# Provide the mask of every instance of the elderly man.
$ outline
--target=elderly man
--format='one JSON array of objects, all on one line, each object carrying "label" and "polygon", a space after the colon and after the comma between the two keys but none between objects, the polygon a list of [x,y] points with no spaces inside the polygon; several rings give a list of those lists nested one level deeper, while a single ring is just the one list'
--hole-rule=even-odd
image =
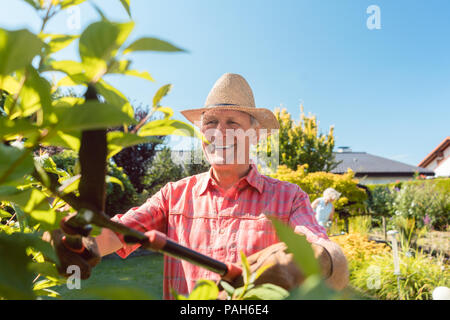
[{"label": "elderly man", "polygon": [[[270,110],[255,107],[252,90],[244,78],[235,74],[225,74],[216,83],[208,96],[204,108],[184,111],[183,115],[200,128],[210,144],[203,143],[203,150],[212,167],[209,171],[168,184],[139,207],[133,208],[124,214],[116,215],[113,220],[143,232],[155,229],[166,234],[171,239],[187,247],[224,262],[239,263],[241,250],[247,255],[254,266],[270,262],[272,265],[260,279],[291,289],[303,281],[302,274],[284,251],[285,247],[280,244],[273,227],[267,216],[275,217],[290,225],[297,232],[304,235],[312,245],[327,283],[336,289],[342,289],[348,283],[348,273],[346,260],[339,247],[328,239],[324,228],[317,223],[307,194],[296,185],[261,175],[249,159],[249,146],[257,140],[261,130],[279,129],[278,121]],[[182,294],[189,294],[198,279],[220,279],[217,274],[184,261],[165,256],[163,289],[165,299],[170,299],[170,287]],[[127,245],[122,236],[104,228],[95,241],[101,256],[115,252],[124,259],[140,245]]]}]

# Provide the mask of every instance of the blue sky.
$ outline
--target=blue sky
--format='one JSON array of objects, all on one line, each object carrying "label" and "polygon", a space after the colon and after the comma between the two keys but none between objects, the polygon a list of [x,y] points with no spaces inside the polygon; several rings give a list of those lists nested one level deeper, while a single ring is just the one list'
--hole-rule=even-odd
[{"label": "blue sky", "polygon": [[[385,0],[320,0],[248,0],[244,1],[172,0],[131,0],[131,8],[136,27],[129,41],[145,36],[154,36],[171,42],[190,51],[182,54],[140,53],[134,55],[134,69],[148,70],[157,82],[151,83],[141,79],[110,77],[110,81],[136,103],[150,104],[155,91],[164,84],[171,83],[175,86],[163,104],[173,108],[177,119],[183,119],[180,110],[202,106],[211,87],[222,74],[228,72],[239,73],[245,77],[253,89],[257,106],[272,109],[282,105],[298,120],[301,101],[306,111],[318,116],[321,131],[326,133],[331,125],[335,126],[336,146],[349,146],[355,151],[363,151],[406,163],[416,165],[450,133],[450,1],[444,0]],[[19,0],[1,0],[0,27],[8,29],[28,28],[36,32],[41,22],[30,6]],[[90,23],[98,19],[98,15],[87,2],[80,7],[81,30],[71,30],[66,23],[75,17],[66,11],[58,14],[45,30],[50,33],[79,33]],[[118,0],[95,1],[110,20],[125,21],[129,18]],[[381,11],[381,30],[368,30],[366,23],[370,15],[365,12],[370,5],[377,5]],[[76,46],[70,46],[58,55],[58,59],[78,59]]]}]

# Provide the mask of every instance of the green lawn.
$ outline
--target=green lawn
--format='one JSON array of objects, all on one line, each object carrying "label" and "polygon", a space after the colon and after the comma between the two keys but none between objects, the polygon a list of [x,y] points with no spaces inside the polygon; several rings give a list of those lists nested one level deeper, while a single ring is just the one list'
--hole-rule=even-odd
[{"label": "green lawn", "polygon": [[[151,296],[155,299],[162,299],[163,283],[163,256],[159,254],[154,254],[150,255],[123,259],[104,259],[98,266],[94,268],[90,278],[81,282],[81,290],[74,289],[69,290],[66,285],[53,288],[52,289],[61,294],[60,299],[72,300],[87,299],[93,299],[101,297],[117,298],[121,299],[126,298],[126,293],[121,292],[120,287],[126,287],[133,290],[137,290]],[[92,296],[84,291],[97,290],[100,288],[106,288],[106,294],[102,293],[99,295]]]}]

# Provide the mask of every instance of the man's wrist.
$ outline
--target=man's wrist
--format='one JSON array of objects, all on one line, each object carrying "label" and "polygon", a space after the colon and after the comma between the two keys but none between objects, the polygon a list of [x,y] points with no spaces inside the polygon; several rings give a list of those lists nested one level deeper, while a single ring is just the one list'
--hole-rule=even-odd
[{"label": "man's wrist", "polygon": [[323,246],[316,244],[312,244],[313,252],[314,250],[315,257],[318,261],[321,269],[322,275],[324,279],[328,279],[332,274],[332,261],[331,257],[329,253]]}]

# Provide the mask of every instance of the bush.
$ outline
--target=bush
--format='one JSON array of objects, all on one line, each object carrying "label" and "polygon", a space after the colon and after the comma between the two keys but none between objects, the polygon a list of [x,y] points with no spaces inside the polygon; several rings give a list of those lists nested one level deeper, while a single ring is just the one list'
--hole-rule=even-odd
[{"label": "bush", "polygon": [[434,184],[426,183],[421,184],[409,184],[405,185],[398,191],[393,204],[395,216],[402,216],[406,218],[414,218],[419,228],[420,228],[426,225],[430,225],[438,229],[445,229],[449,222],[450,214],[450,198],[443,193],[439,192]]},{"label": "bush", "polygon": [[158,152],[150,167],[147,168],[146,174],[144,178],[142,179],[145,190],[147,191],[149,195],[152,195],[161,189],[166,183],[177,181],[185,177],[183,167],[177,164],[173,161],[171,156],[171,152],[169,148],[165,148],[159,152]]},{"label": "bush", "polygon": [[388,246],[369,241],[367,237],[359,234],[351,234],[332,238],[332,239],[341,246],[349,262],[350,276],[350,285],[366,293],[379,299],[397,300],[395,299],[422,300],[431,299],[432,290],[439,286],[450,286],[450,269],[444,263],[443,257],[433,258],[417,250],[414,254],[406,254],[400,251],[400,268],[402,279],[400,282],[400,292],[397,283],[397,277],[394,273],[393,257]]},{"label": "bush", "polygon": [[354,173],[350,170],[346,173],[341,175],[332,173],[320,172],[306,173],[306,165],[301,166],[295,171],[288,168],[287,166],[281,165],[275,174],[269,175],[272,177],[284,181],[296,184],[309,195],[311,203],[317,198],[322,197],[324,190],[331,187],[341,193],[340,199],[334,203],[336,212],[346,207],[350,213],[355,214],[361,211],[365,208],[364,202],[367,197],[365,191],[357,186],[358,182],[354,177]]},{"label": "bush", "polygon": [[[118,213],[122,213],[139,202],[139,197],[135,189],[127,175],[124,173],[123,169],[119,167],[113,162],[109,161],[107,165],[107,175],[119,179],[121,184],[111,182],[107,182],[106,193],[107,193],[105,207],[105,213],[111,216],[113,216]],[[80,167],[79,169],[78,155],[75,151],[66,150],[51,157],[59,169],[66,171],[72,175],[79,173]]]}]

